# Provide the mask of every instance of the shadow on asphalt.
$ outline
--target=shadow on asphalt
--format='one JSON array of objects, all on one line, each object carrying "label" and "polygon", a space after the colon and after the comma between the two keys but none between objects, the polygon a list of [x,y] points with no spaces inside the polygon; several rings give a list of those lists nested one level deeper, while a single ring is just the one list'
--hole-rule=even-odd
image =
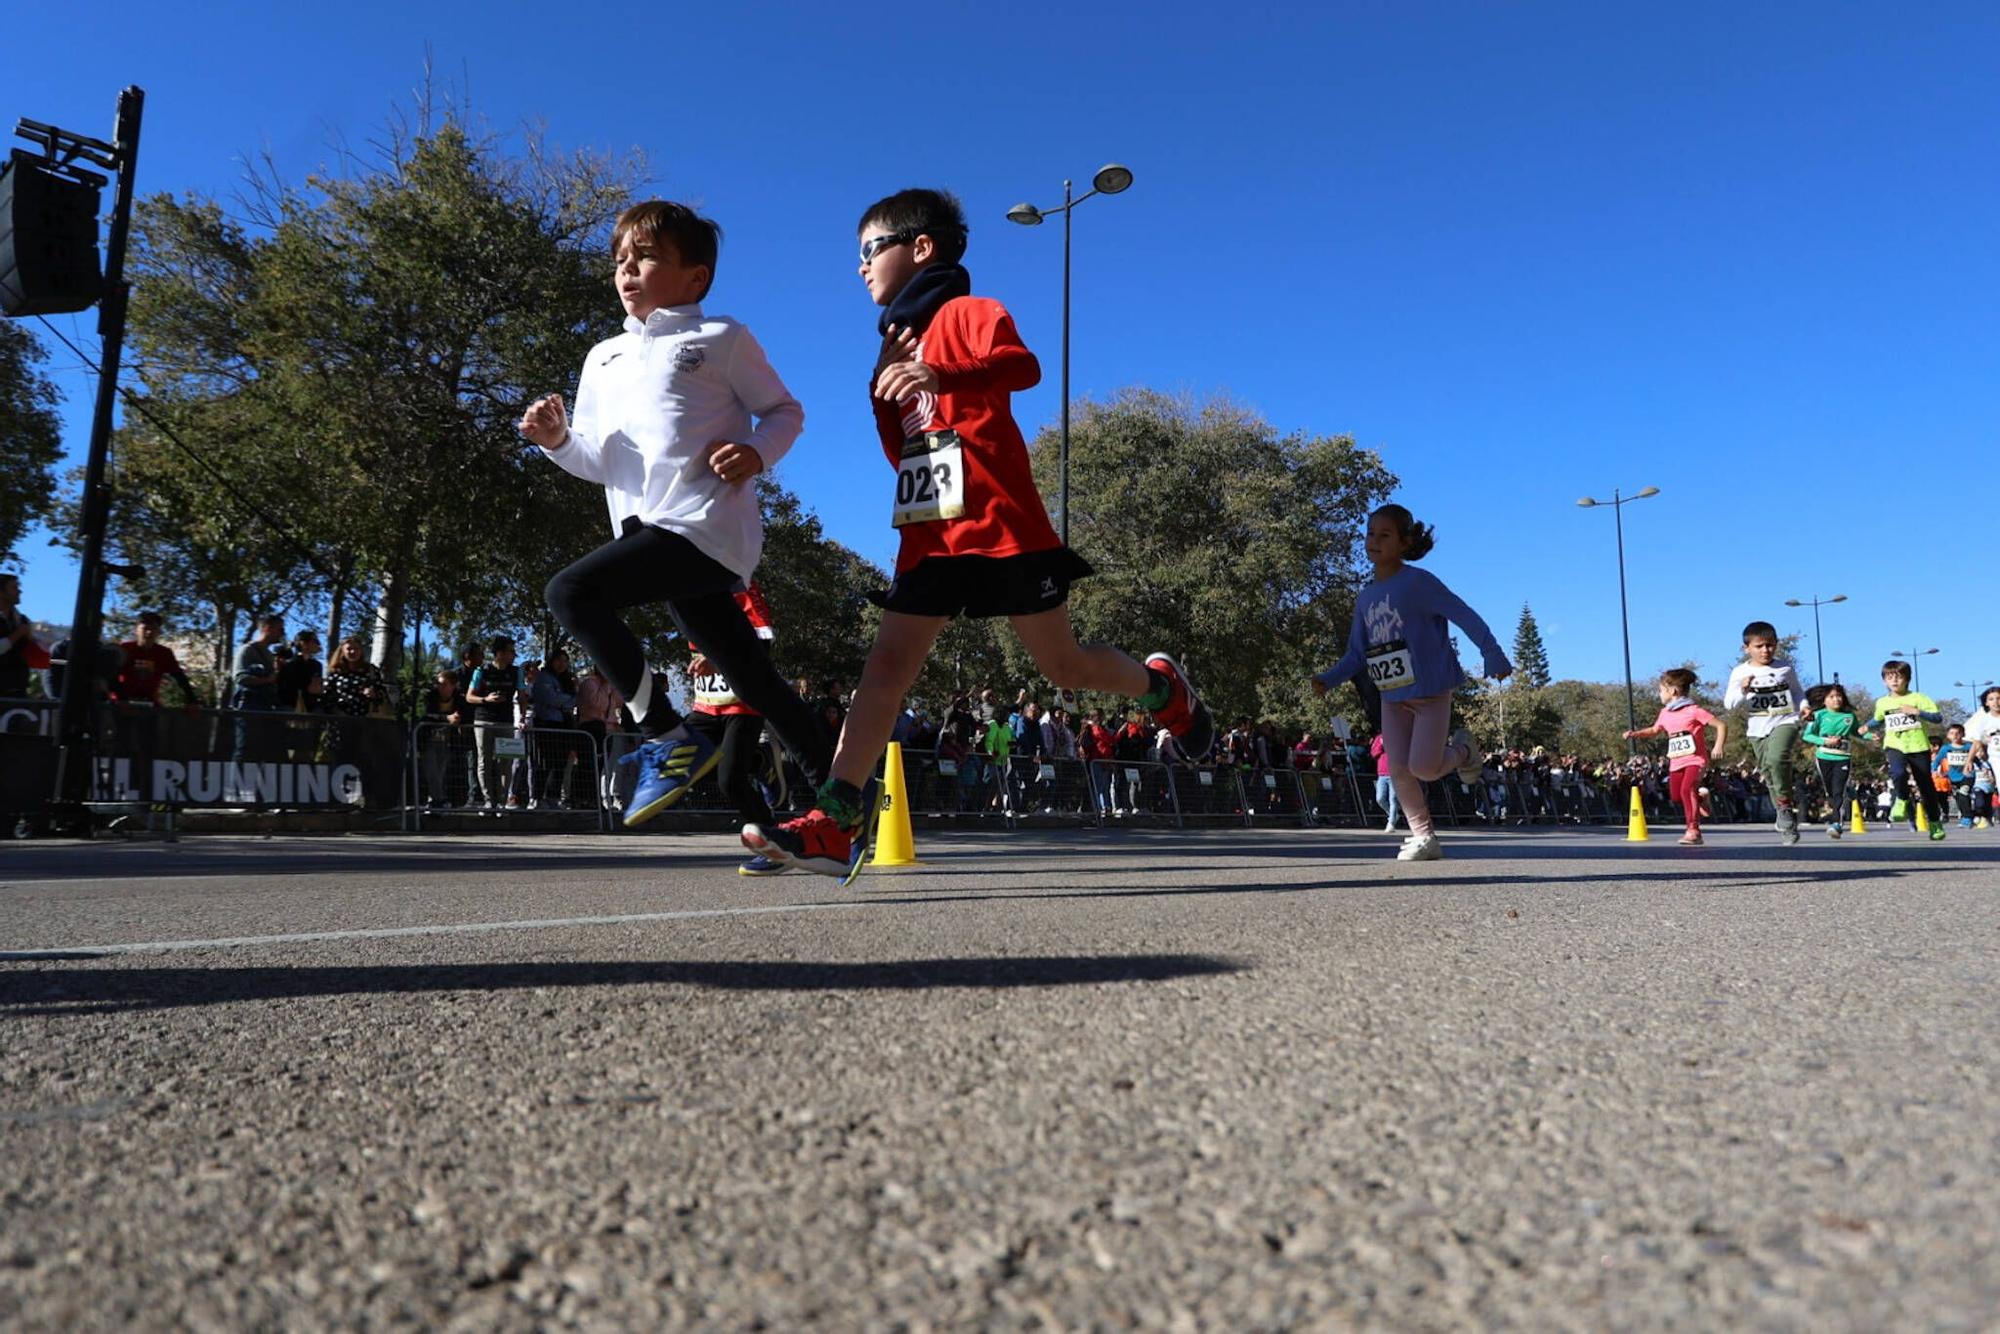
[{"label": "shadow on asphalt", "polygon": [[616,986],[690,986],[729,991],[889,991],[976,988],[1014,989],[1161,981],[1243,972],[1247,963],[1201,954],[944,958],[873,962],[734,961],[560,962],[339,967],[162,968],[45,968],[0,971],[0,1008],[12,1015],[84,1014],[131,1009],[160,1009],[248,1001],[329,996]]}]

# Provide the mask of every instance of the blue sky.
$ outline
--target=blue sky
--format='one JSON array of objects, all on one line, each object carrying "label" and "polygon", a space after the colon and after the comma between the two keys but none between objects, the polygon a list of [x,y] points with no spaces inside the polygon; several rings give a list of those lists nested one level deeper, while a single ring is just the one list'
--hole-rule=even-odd
[{"label": "blue sky", "polygon": [[[1535,607],[1557,675],[1615,680],[1621,673],[1611,515],[1574,501],[1653,483],[1663,494],[1626,510],[1635,671],[1687,658],[1726,669],[1746,618],[1812,632],[1783,599],[1848,594],[1825,614],[1827,669],[1870,682],[1885,652],[1925,647],[1924,686],[2000,676],[1989,478],[2000,455],[2000,246],[2000,10],[1988,5],[1218,5],[660,6],[502,3],[471,5],[112,5],[86,27],[39,6],[13,13],[0,63],[0,111],[107,136],[118,86],[148,90],[141,191],[231,192],[248,158],[268,149],[293,179],[367,136],[420,83],[425,57],[501,133],[538,121],[562,144],[647,153],[658,194],[700,203],[728,232],[713,308],[749,322],[808,411],[808,430],[781,473],[840,539],[881,561],[893,551],[865,396],[873,313],[853,268],[854,220],[867,201],[906,184],[947,184],[969,206],[975,287],[1008,302],[1048,374],[1015,408],[1029,431],[1057,415],[1061,234],[1004,221],[1013,202],[1051,203],[1110,159],[1132,167],[1135,187],[1077,211],[1073,382],[1080,398],[1131,385],[1233,395],[1285,430],[1352,433],[1403,477],[1402,500],[1441,529],[1431,565],[1509,639],[1523,601]],[[25,569],[30,616],[68,619],[74,571],[35,540]],[[90,384],[66,373],[71,443],[83,448]]]}]

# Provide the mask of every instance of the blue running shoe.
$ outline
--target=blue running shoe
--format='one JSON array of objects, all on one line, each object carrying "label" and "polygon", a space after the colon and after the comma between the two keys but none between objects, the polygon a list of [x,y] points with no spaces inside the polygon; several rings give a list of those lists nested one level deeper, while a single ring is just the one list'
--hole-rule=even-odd
[{"label": "blue running shoe", "polygon": [[737,873],[742,876],[770,876],[784,873],[788,868],[786,863],[759,854],[753,856],[738,866]]},{"label": "blue running shoe", "polygon": [[644,742],[636,753],[638,776],[635,790],[622,820],[625,828],[637,827],[679,801],[692,786],[716,767],[722,754],[718,745],[703,735],[681,726],[659,737]]}]

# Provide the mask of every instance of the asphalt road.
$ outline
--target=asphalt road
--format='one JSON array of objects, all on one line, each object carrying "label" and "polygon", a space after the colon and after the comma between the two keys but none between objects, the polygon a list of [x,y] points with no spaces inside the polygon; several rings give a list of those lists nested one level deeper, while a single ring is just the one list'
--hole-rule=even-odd
[{"label": "asphalt road", "polygon": [[840,890],[815,878],[738,879],[726,837],[277,838],[0,846],[0,1326],[12,1329],[321,1327],[850,1329],[1731,1328],[1846,1330],[1994,1328],[2000,1304],[2000,913],[2000,829],[1923,845],[1897,832],[1780,848],[1766,831],[1720,829],[1703,850],[1624,843],[1615,832],[1453,835],[1443,863],[1394,864],[1393,838],[1336,831],[919,836],[926,868]]}]

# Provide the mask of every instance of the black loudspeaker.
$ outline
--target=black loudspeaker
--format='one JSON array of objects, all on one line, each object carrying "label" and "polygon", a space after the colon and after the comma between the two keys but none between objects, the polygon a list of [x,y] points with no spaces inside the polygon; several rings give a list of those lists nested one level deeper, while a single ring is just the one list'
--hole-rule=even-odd
[{"label": "black loudspeaker", "polygon": [[0,173],[0,312],[13,317],[83,311],[98,301],[104,290],[97,251],[99,188],[50,169],[45,160],[17,149]]}]

